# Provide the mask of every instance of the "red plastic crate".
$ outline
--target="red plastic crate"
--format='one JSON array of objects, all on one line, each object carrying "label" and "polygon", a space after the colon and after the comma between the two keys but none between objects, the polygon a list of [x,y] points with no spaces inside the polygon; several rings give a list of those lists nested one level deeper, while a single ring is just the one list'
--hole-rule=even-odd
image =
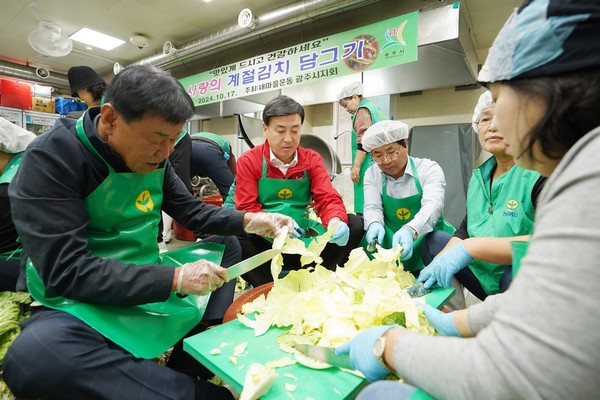
[{"label": "red plastic crate", "polygon": [[20,109],[31,110],[32,104],[31,85],[27,83],[23,82],[14,81],[6,79],[0,79],[0,106],[11,107]]}]

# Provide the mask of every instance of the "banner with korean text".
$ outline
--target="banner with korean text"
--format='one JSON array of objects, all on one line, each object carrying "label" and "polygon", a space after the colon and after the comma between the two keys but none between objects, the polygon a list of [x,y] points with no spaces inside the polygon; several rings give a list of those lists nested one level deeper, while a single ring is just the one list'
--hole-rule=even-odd
[{"label": "banner with korean text", "polygon": [[247,59],[179,80],[193,100],[195,105],[203,105],[268,91],[342,76],[354,73],[417,61],[418,12],[414,12],[359,28],[307,42]]}]

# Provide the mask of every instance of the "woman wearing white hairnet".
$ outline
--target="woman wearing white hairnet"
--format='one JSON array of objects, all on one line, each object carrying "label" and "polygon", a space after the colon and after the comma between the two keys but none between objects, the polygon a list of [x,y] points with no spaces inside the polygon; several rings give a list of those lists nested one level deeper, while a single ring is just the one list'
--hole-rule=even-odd
[{"label": "woman wearing white hairnet", "polygon": [[360,82],[353,82],[343,88],[338,96],[339,103],[346,111],[352,115],[352,136],[351,141],[352,161],[351,178],[354,183],[354,212],[360,216],[363,212],[364,201],[363,194],[364,174],[367,169],[372,163],[367,151],[362,146],[362,137],[368,128],[377,122],[384,119],[384,115],[378,107],[367,99],[363,98],[363,84]]},{"label": "woman wearing white hairnet", "polygon": [[528,240],[533,229],[535,208],[538,196],[546,179],[536,172],[516,166],[513,156],[508,154],[503,134],[498,131],[494,117],[494,103],[490,92],[486,91],[480,97],[473,115],[473,127],[484,150],[494,155],[473,171],[467,194],[467,213],[460,227],[441,253],[420,273],[418,281],[425,282],[425,289],[437,282],[444,287],[450,287],[453,276],[477,298],[484,300],[488,295],[506,291],[512,279],[511,254],[511,242]]},{"label": "woman wearing white hairnet", "polygon": [[[420,249],[424,247],[435,254],[447,243],[450,234],[454,233],[454,228],[444,220],[442,214],[445,192],[445,178],[441,167],[433,160],[408,157],[408,126],[400,121],[380,121],[371,126],[366,132],[362,139],[363,148],[370,153],[375,164],[365,172],[364,194],[365,198],[364,217],[367,244],[377,243],[386,248],[392,248],[398,245],[402,247],[401,260],[405,270],[416,272],[424,267]],[[445,230],[446,234],[438,233]]]},{"label": "woman wearing white hairnet", "polygon": [[416,385],[439,399],[596,399],[600,391],[600,348],[598,341],[600,322],[598,286],[600,282],[600,164],[597,157],[600,152],[600,75],[600,5],[597,0],[534,0],[525,2],[510,18],[495,40],[478,79],[488,86],[496,103],[495,118],[498,129],[503,134],[508,154],[514,157],[518,166],[538,171],[548,179],[538,201],[534,231],[518,272],[508,291],[487,298],[484,302],[450,314],[439,313],[432,323],[443,330],[454,330],[455,335],[475,338],[434,337],[417,334],[396,326],[375,327],[361,332],[351,341],[338,349],[339,353],[349,353],[353,365],[365,374],[370,381],[381,379],[392,370],[413,386],[384,381],[369,386],[356,398],[362,400],[417,399]]},{"label": "woman wearing white hairnet", "polygon": [[21,161],[22,155],[26,147],[36,136],[32,133],[0,117],[0,291],[14,291],[19,273],[21,246],[17,241],[18,235],[12,219],[8,194],[8,185],[16,173]]}]

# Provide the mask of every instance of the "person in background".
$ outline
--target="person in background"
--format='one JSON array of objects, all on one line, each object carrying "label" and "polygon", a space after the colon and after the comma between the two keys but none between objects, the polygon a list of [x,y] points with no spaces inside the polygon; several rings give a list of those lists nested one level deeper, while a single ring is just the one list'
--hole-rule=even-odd
[{"label": "person in background", "polygon": [[377,243],[386,248],[402,247],[401,260],[405,270],[417,272],[422,269],[424,264],[432,261],[421,255],[441,250],[447,242],[454,229],[442,216],[446,184],[444,174],[440,166],[434,160],[415,158],[408,156],[408,140],[409,130],[407,125],[399,121],[384,120],[376,123],[367,129],[362,139],[363,149],[371,154],[374,164],[366,172],[364,178],[364,226],[367,232],[365,238],[368,244]]},{"label": "person in background", "polygon": [[20,165],[23,153],[30,142],[35,139],[36,135],[0,117],[0,291],[15,291],[17,281],[20,271],[20,266],[21,245],[18,240],[18,235],[13,222],[8,194],[8,187],[15,175]]},{"label": "person in background", "polygon": [[[234,198],[236,209],[252,212],[280,212],[291,217],[301,229],[311,227],[312,221],[308,214],[308,209],[312,202],[315,212],[322,222],[313,226],[322,233],[326,227],[336,221],[338,226],[331,239],[322,252],[323,266],[332,270],[346,262],[351,250],[357,247],[364,234],[360,217],[347,213],[341,197],[333,187],[322,158],[317,152],[300,146],[301,131],[304,120],[304,108],[292,98],[281,95],[267,102],[263,111],[263,131],[266,141],[241,155],[238,161]],[[238,237],[242,250],[243,260],[272,247],[269,241],[258,235],[242,235]],[[254,287],[273,281],[268,262],[244,275],[244,279]],[[283,255],[285,269],[301,269],[300,255]]]},{"label": "person in background", "polygon": [[[189,191],[193,194],[192,178],[196,176],[208,177],[217,187],[223,199],[226,199],[230,188],[233,183],[236,169],[236,161],[235,156],[232,152],[230,143],[218,135],[208,132],[199,132],[190,135],[185,130],[177,143],[174,150],[169,159],[176,173],[185,184]],[[162,236],[165,243],[169,243],[172,237],[171,225],[173,220],[169,215],[163,212],[163,227]],[[203,238],[203,232],[195,232],[195,238]]]},{"label": "person in background", "polygon": [[537,172],[524,169],[515,164],[513,156],[508,154],[503,134],[497,129],[491,92],[486,91],[480,97],[472,118],[474,131],[478,134],[482,148],[493,155],[473,171],[467,194],[467,213],[460,227],[439,255],[419,274],[418,281],[425,283],[425,289],[437,282],[444,287],[449,287],[453,277],[478,298],[484,300],[488,295],[506,291],[512,279],[511,254],[511,241],[527,241],[533,229],[536,202],[546,179]]},{"label": "person in background", "polygon": [[450,314],[426,307],[426,315],[440,334],[475,338],[440,337],[421,335],[396,326],[381,326],[362,331],[353,339],[336,350],[340,354],[349,352],[352,363],[371,381],[381,379],[392,370],[412,386],[385,381],[370,385],[357,396],[359,400],[405,399],[416,394],[415,385],[438,399],[492,398],[503,399],[585,399],[597,397],[599,390],[600,362],[598,296],[597,288],[600,281],[600,210],[598,196],[600,185],[600,112],[600,41],[594,39],[600,30],[600,5],[596,2],[580,0],[534,0],[525,2],[509,19],[498,35],[477,80],[488,86],[495,102],[495,123],[507,147],[506,151],[520,167],[537,171],[548,179],[538,201],[534,230],[519,270],[508,291],[489,297],[483,302]]},{"label": "person in background", "polygon": [[384,116],[377,106],[367,99],[363,98],[363,85],[359,82],[353,82],[343,88],[338,96],[339,103],[346,111],[352,115],[352,137],[351,141],[352,161],[351,178],[354,184],[354,212],[361,216],[363,213],[364,197],[363,182],[365,172],[368,167],[372,165],[372,161],[366,150],[362,147],[362,138],[367,129],[373,124],[384,119]]},{"label": "person in background", "polygon": [[[231,391],[196,378],[202,366],[182,350],[181,339],[222,318],[233,297],[233,280],[226,287],[227,267],[240,260],[241,252],[236,236],[214,236],[170,255],[179,259],[159,257],[156,238],[161,208],[178,219],[189,229],[202,229],[218,235],[235,235],[245,232],[274,237],[283,227],[293,228],[293,220],[280,214],[249,213],[227,210],[197,201],[174,172],[167,160],[187,120],[193,115],[194,106],[184,88],[168,73],[149,66],[130,66],[116,75],[106,93],[106,101],[102,106],[89,109],[80,120],[60,118],[53,129],[30,144],[9,190],[15,225],[23,243],[23,261],[17,289],[28,290],[36,302],[19,335],[9,349],[3,364],[3,379],[17,398],[55,399],[112,398],[233,399]],[[151,360],[174,346],[166,367]]]},{"label": "person in background", "polygon": [[[183,183],[190,194],[193,194],[191,169],[192,142],[189,133],[184,129],[175,143],[173,151],[168,159],[175,173]],[[173,218],[163,210],[161,216],[162,218],[159,227],[157,240],[161,251],[167,250],[167,244],[172,240],[172,228]]]},{"label": "person in background", "polygon": [[236,158],[232,151],[230,142],[219,135],[209,132],[199,132],[191,135],[192,143],[191,168],[191,176],[198,176],[209,177],[217,187],[223,199],[227,198],[230,188],[233,183],[236,172]]},{"label": "person in background", "polygon": [[104,80],[91,68],[87,66],[73,66],[67,72],[67,76],[69,83],[72,97],[78,97],[87,104],[88,108],[94,107],[100,105],[107,86]]}]

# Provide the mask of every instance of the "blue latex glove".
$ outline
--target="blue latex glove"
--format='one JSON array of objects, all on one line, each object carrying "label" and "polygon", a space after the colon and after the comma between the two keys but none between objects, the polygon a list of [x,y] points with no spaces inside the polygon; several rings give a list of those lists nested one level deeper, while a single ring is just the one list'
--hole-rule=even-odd
[{"label": "blue latex glove", "polygon": [[345,246],[349,239],[350,233],[348,225],[336,217],[330,220],[329,224],[331,224],[333,220],[338,220],[339,222],[338,228],[331,238],[329,242],[341,246]]},{"label": "blue latex glove", "polygon": [[290,231],[290,236],[293,238],[301,238],[304,233],[304,229],[300,228],[296,221],[294,219],[293,223],[294,227],[292,231],[291,233]]},{"label": "blue latex glove", "polygon": [[433,261],[426,267],[422,270],[417,280],[419,282],[425,282],[423,287],[430,288],[436,281],[445,288],[449,288],[451,284],[452,278],[455,274],[470,263],[474,259],[466,250],[462,241],[460,241],[445,252],[435,257]]},{"label": "blue latex glove", "polygon": [[380,244],[382,243],[385,235],[385,229],[383,225],[379,222],[374,222],[369,225],[367,230],[365,238],[368,244],[372,244],[375,241]]},{"label": "blue latex glove", "polygon": [[358,370],[371,382],[382,379],[391,372],[380,363],[373,351],[374,344],[377,339],[391,328],[397,327],[397,325],[390,325],[386,326],[380,326],[374,327],[361,331],[350,341],[341,345],[334,350],[337,355],[349,354],[352,367]]},{"label": "blue latex glove", "polygon": [[399,243],[403,249],[401,255],[400,260],[404,261],[412,257],[414,240],[413,239],[413,233],[408,227],[403,227],[394,234],[392,242],[392,248],[395,248]]},{"label": "blue latex glove", "polygon": [[441,311],[430,306],[419,303],[417,304],[424,307],[424,313],[429,321],[437,331],[439,335],[444,336],[460,336],[455,325],[453,321],[453,316],[455,312],[449,313],[445,313]]}]

